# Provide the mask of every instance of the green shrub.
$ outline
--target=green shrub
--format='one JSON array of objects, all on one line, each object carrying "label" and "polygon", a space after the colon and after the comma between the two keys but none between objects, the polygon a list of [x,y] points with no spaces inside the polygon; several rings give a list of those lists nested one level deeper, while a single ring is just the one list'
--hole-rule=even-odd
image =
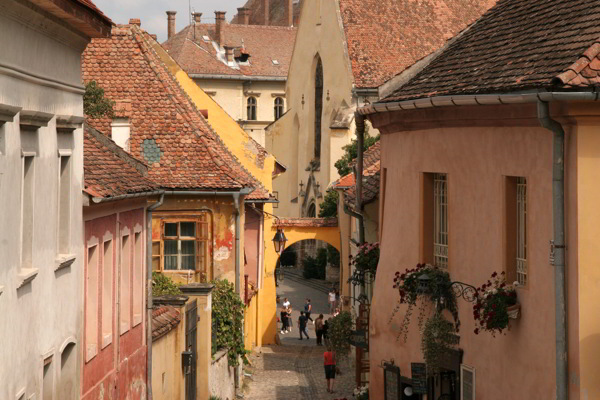
[{"label": "green shrub", "polygon": [[326,274],[327,256],[327,249],[323,248],[317,250],[317,257],[307,256],[302,260],[303,270],[303,277],[306,279],[325,279]]},{"label": "green shrub", "polygon": [[91,81],[85,84],[84,103],[84,113],[91,118],[100,118],[104,117],[111,118],[115,115],[113,109],[115,102],[104,97],[104,91],[101,87],[97,85],[96,81]]},{"label": "green shrub", "polygon": [[226,280],[217,280],[212,282],[215,286],[212,292],[212,321],[213,355],[218,350],[223,349],[227,349],[228,353],[228,362],[229,366],[235,367],[239,365],[239,357],[246,364],[248,363],[247,356],[249,352],[245,350],[243,330],[244,305],[240,297],[235,291],[234,286]]},{"label": "green shrub", "polygon": [[152,292],[154,297],[166,295],[178,295],[182,293],[178,286],[171,278],[166,275],[162,274],[158,272],[152,272]]},{"label": "green shrub", "polygon": [[327,247],[327,262],[332,266],[338,268],[340,267],[340,254],[338,250],[334,247],[328,244]]},{"label": "green shrub", "polygon": [[354,325],[351,313],[347,311],[343,311],[329,321],[329,327],[328,332],[329,342],[333,350],[335,351],[338,358],[342,358],[347,357],[351,349],[350,341]]},{"label": "green shrub", "polygon": [[280,264],[283,266],[295,266],[297,261],[297,253],[292,249],[286,249],[282,254],[280,258]]},{"label": "green shrub", "polygon": [[337,217],[338,213],[338,192],[332,189],[328,191],[324,197],[324,201],[320,204],[320,208],[318,216],[319,218],[332,217]]}]

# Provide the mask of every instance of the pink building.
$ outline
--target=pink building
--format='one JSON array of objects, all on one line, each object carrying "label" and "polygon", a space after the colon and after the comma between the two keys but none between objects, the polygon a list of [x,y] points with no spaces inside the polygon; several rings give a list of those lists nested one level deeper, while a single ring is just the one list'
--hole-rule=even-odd
[{"label": "pink building", "polygon": [[84,337],[81,399],[146,399],[147,387],[146,296],[146,210],[148,197],[158,194],[155,186],[147,177],[147,166],[132,157],[106,136],[86,126],[84,140],[84,190],[85,198],[83,212],[85,242],[84,273]]},{"label": "pink building", "polygon": [[[597,2],[566,0],[502,0],[418,71],[384,99],[360,110],[381,133],[381,252],[370,318],[371,399],[473,400],[478,399],[599,399],[600,393],[598,374],[600,347],[599,264],[600,214],[598,206],[600,170],[600,153],[598,96],[600,56],[600,6]],[[395,273],[414,267],[418,263],[431,263],[450,274],[450,280],[481,287],[494,271],[508,275],[508,282],[518,281],[516,292],[522,315],[509,321],[510,330],[494,336],[485,331],[475,331],[473,304],[461,297],[457,299],[461,329],[457,333],[458,344],[442,358],[439,371],[423,376],[422,334],[417,323],[417,307],[404,342],[402,330],[406,306],[400,306],[395,316],[392,310],[401,298],[394,286]],[[424,316],[431,315],[427,304]]]}]

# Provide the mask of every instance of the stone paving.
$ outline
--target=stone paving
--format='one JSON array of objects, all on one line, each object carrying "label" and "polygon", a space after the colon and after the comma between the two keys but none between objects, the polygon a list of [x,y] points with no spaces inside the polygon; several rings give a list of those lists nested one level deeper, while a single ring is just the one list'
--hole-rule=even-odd
[{"label": "stone paving", "polygon": [[250,357],[252,367],[246,370],[252,373],[251,378],[246,378],[247,386],[244,397],[251,400],[315,400],[352,399],[352,393],[355,386],[354,377],[354,366],[352,358],[338,363],[342,373],[336,376],[334,389],[335,393],[331,394],[327,393],[323,365],[323,353],[325,348],[316,344],[314,325],[309,322],[308,329],[310,339],[300,341],[297,324],[297,319],[307,297],[311,298],[314,313],[310,316],[314,319],[320,312],[327,318],[328,307],[327,294],[306,286],[301,283],[285,280],[279,284],[277,292],[282,299],[287,296],[293,306],[292,318],[294,325],[291,333],[280,335],[281,345],[271,346],[265,346]]}]

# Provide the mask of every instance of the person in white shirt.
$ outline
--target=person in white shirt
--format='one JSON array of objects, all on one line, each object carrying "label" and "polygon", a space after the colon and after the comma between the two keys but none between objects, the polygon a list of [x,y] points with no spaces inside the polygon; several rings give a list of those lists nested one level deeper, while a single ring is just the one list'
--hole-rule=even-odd
[{"label": "person in white shirt", "polygon": [[333,314],[334,311],[336,306],[336,292],[335,288],[331,288],[331,289],[328,294],[328,298],[330,309],[330,314]]},{"label": "person in white shirt", "polygon": [[290,306],[290,302],[287,297],[285,298],[284,299],[283,305],[286,309],[287,308]]}]

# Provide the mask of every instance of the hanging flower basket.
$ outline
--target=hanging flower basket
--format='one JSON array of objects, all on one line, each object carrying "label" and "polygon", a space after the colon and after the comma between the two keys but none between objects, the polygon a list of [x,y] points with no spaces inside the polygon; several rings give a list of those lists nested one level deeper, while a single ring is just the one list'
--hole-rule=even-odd
[{"label": "hanging flower basket", "polygon": [[490,332],[494,337],[496,333],[502,334],[506,329],[510,329],[509,322],[510,319],[517,319],[520,313],[520,305],[517,300],[516,286],[519,284],[516,282],[511,285],[507,284],[505,280],[505,272],[500,273],[494,272],[489,280],[477,289],[477,296],[476,301],[473,307],[473,315],[479,326],[474,331],[475,335],[484,330]]}]

